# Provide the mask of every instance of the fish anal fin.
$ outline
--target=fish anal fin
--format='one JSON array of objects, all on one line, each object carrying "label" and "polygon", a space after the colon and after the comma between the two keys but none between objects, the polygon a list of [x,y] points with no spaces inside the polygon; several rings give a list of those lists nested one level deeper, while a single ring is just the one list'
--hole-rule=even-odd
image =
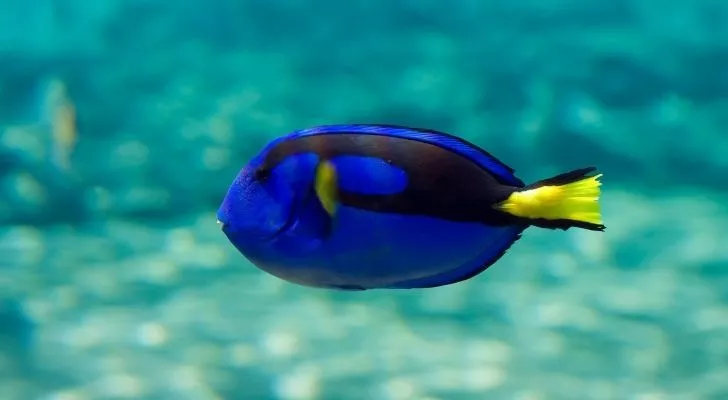
[{"label": "fish anal fin", "polygon": [[332,285],[331,288],[336,290],[343,291],[350,291],[348,292],[355,291],[363,291],[367,290],[367,289],[361,286],[353,285]]},{"label": "fish anal fin", "polygon": [[427,277],[404,281],[388,286],[388,288],[395,289],[418,289],[439,287],[453,284],[465,281],[479,275],[502,258],[511,247],[515,243],[520,239],[525,226],[509,226],[507,227],[494,227],[491,239],[485,246],[482,252],[468,262],[455,269],[444,272]]}]

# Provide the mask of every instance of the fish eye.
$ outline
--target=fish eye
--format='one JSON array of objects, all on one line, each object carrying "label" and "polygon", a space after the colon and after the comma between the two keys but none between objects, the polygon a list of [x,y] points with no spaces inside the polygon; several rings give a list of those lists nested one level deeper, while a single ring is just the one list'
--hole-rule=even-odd
[{"label": "fish eye", "polygon": [[267,179],[270,175],[270,169],[264,166],[260,166],[262,167],[257,168],[255,172],[254,173],[254,179],[259,181]]}]

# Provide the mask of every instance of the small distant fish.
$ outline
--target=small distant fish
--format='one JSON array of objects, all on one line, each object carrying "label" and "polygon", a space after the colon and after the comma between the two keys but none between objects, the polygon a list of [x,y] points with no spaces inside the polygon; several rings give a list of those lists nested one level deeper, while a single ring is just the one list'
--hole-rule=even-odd
[{"label": "small distant fish", "polygon": [[70,158],[75,148],[78,138],[78,134],[76,124],[76,110],[72,100],[69,96],[64,82],[54,78],[49,81],[44,88],[43,94],[42,117],[43,124],[49,131],[51,163],[57,168],[64,171],[68,171],[71,167],[71,162]]},{"label": "small distant fish", "polygon": [[601,176],[594,167],[582,168],[527,185],[514,175],[514,170],[485,151],[458,137],[434,130],[388,125],[357,125],[320,126],[294,132],[271,142],[241,170],[230,187],[218,211],[217,218],[225,235],[240,252],[260,269],[287,281],[311,287],[345,290],[433,288],[461,282],[480,274],[502,257],[529,226],[565,230],[574,227],[595,231],[604,231],[599,204]]}]

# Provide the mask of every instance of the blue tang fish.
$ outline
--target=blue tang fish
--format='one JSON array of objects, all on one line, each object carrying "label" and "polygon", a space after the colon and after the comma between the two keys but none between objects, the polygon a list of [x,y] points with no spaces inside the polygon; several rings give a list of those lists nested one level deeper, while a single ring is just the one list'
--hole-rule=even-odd
[{"label": "blue tang fish", "polygon": [[599,208],[600,176],[593,167],[579,169],[528,185],[514,175],[514,170],[485,151],[458,137],[432,130],[389,125],[356,124],[319,126],[294,132],[272,141],[241,170],[230,187],[218,211],[217,217],[224,233],[233,245],[258,268],[284,280],[305,286],[343,290],[432,288],[457,283],[478,275],[502,257],[528,227],[565,230],[574,227],[595,231],[604,231]]}]

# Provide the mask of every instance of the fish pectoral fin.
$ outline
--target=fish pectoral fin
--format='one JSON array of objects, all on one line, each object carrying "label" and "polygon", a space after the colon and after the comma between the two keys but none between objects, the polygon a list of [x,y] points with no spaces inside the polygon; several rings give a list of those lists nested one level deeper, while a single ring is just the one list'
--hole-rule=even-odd
[{"label": "fish pectoral fin", "polygon": [[337,172],[335,166],[329,160],[323,160],[318,165],[316,169],[314,183],[314,189],[317,197],[323,207],[330,216],[334,216],[335,213],[338,206],[338,191]]}]

